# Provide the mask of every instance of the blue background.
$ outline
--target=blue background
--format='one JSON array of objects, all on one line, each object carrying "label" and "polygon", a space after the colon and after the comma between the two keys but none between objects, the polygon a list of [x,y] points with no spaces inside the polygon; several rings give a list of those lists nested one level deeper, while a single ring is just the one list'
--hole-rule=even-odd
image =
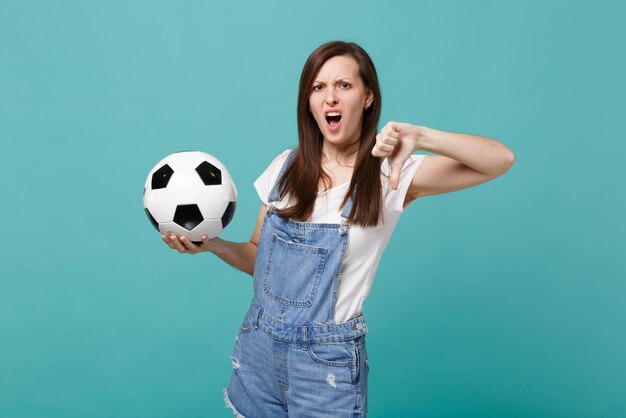
[{"label": "blue background", "polygon": [[518,160],[507,174],[479,187],[417,200],[405,212],[386,251],[364,311],[369,326],[370,388],[369,407],[371,417],[626,417],[626,317],[624,189],[626,148],[623,127],[625,88],[623,8],[618,2],[405,1],[401,2],[341,1],[296,2],[36,1],[0,0],[0,115],[1,163],[0,408],[1,417],[228,417],[221,395],[231,373],[230,355],[235,335],[252,296],[251,278],[209,254],[183,255],[169,249],[150,225],[142,208],[144,177],[158,160],[177,150],[199,149],[217,156],[230,170],[239,190],[236,218],[221,237],[238,242],[249,240],[261,204],[251,184],[277,154],[297,143],[295,107],[299,75],[307,55],[322,43],[336,38],[357,42],[371,54],[379,73],[384,103],[381,124],[393,119],[448,131],[474,133],[500,140],[514,151]]}]

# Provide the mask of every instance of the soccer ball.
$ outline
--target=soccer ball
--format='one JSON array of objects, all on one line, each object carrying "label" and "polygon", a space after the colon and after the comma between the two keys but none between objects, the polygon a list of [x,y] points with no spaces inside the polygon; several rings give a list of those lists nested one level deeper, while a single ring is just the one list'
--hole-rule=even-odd
[{"label": "soccer ball", "polygon": [[160,232],[167,235],[184,235],[197,245],[202,244],[201,235],[207,235],[209,239],[219,235],[232,219],[236,208],[237,192],[234,182],[224,165],[216,158],[209,154],[198,151],[181,151],[170,155],[158,162],[149,173],[145,183],[143,195],[144,209],[152,225]]}]

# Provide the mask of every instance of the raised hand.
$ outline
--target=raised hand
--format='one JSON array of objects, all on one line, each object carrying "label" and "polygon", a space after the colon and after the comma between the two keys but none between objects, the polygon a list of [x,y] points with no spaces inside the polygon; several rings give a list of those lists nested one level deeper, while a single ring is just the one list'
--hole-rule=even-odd
[{"label": "raised hand", "polygon": [[387,123],[376,137],[376,143],[372,150],[372,155],[376,157],[385,157],[389,158],[391,169],[391,188],[397,189],[401,170],[406,161],[417,148],[417,140],[419,136],[419,127],[411,124],[391,121]]}]

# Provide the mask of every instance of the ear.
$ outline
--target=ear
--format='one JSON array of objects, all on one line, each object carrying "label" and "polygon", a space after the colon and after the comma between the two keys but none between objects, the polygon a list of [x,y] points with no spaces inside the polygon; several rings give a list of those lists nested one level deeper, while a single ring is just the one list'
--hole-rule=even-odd
[{"label": "ear", "polygon": [[366,109],[370,107],[374,99],[372,91],[368,89],[368,91],[365,103],[365,107]]}]

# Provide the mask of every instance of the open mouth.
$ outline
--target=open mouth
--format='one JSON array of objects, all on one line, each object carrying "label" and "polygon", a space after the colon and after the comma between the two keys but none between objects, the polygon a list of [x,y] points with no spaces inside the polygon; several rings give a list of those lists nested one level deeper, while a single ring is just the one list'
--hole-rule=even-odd
[{"label": "open mouth", "polygon": [[341,113],[332,111],[334,112],[328,112],[325,117],[328,124],[331,130],[335,130],[339,125],[342,118],[342,117]]}]

